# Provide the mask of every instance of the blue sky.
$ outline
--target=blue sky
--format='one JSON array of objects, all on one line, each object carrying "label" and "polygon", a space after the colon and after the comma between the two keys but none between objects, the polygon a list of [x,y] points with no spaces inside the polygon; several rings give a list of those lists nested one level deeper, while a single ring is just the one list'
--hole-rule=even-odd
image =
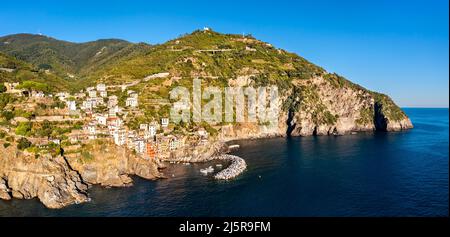
[{"label": "blue sky", "polygon": [[56,38],[70,41],[81,42],[105,38],[120,38],[134,42],[161,43],[185,33],[207,26],[224,33],[250,33],[257,38],[300,55],[331,72],[335,72],[369,89],[389,94],[401,107],[448,107],[449,99],[449,8],[447,0],[409,1],[328,1],[324,0],[312,1],[225,1],[214,3],[210,1],[146,1],[92,1],[26,1],[22,2],[12,1],[3,2],[0,11],[0,35],[19,33],[42,33]]}]

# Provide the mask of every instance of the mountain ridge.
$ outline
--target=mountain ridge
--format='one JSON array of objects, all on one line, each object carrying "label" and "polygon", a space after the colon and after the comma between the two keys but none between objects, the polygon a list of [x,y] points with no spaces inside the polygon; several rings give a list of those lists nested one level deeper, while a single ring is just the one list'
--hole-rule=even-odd
[{"label": "mountain ridge", "polygon": [[[18,39],[27,35],[4,36],[0,38],[0,51],[42,68],[42,64],[46,62],[50,65],[50,69],[66,83],[71,84],[71,89],[76,90],[96,83],[119,84],[138,82],[130,88],[140,93],[140,108],[150,112],[135,120],[146,121],[159,117],[168,116],[170,107],[166,106],[154,105],[146,102],[155,99],[168,99],[170,90],[177,86],[192,87],[192,78],[202,78],[206,85],[215,86],[260,86],[277,85],[283,95],[282,102],[283,114],[280,124],[293,123],[288,126],[283,126],[269,133],[279,135],[290,131],[290,135],[304,135],[346,133],[356,130],[400,130],[413,127],[404,112],[386,95],[371,91],[335,73],[330,73],[300,56],[275,47],[268,43],[255,39],[252,35],[222,34],[208,29],[194,31],[161,44],[151,45],[112,40],[94,41],[83,43],[72,43],[42,36],[29,36],[40,40]],[[147,81],[141,79],[150,75],[165,72],[171,76]],[[334,104],[330,95],[340,96],[347,99]],[[75,74],[72,79],[64,75]],[[103,53],[105,46],[109,52]],[[291,113],[297,115],[289,119]],[[358,96],[357,101],[351,96]],[[341,126],[336,125],[340,123],[346,124]],[[79,50],[74,53],[74,47]],[[301,124],[307,120],[307,124]]]}]

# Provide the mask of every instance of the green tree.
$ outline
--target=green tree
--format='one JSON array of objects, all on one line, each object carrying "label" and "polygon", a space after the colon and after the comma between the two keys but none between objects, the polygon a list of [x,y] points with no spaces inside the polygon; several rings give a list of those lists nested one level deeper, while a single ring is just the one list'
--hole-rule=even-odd
[{"label": "green tree", "polygon": [[5,110],[1,112],[1,116],[6,120],[9,121],[14,118],[14,113],[11,111]]},{"label": "green tree", "polygon": [[16,127],[15,132],[18,136],[19,135],[25,136],[29,134],[31,130],[31,123],[29,122],[22,122]]},{"label": "green tree", "polygon": [[27,139],[23,137],[19,139],[17,146],[18,149],[23,150],[27,148],[31,147],[32,143]]},{"label": "green tree", "polygon": [[3,110],[5,106],[9,104],[10,103],[12,103],[15,99],[10,94],[6,93],[1,93],[0,96],[0,110]]},{"label": "green tree", "polygon": [[26,90],[30,93],[32,91],[37,91],[48,92],[48,88],[49,89],[47,84],[33,81],[24,81],[23,83],[18,86],[17,85],[17,89],[22,89]]},{"label": "green tree", "polygon": [[44,120],[42,124],[42,125],[41,129],[37,132],[40,136],[49,138],[51,136],[53,129],[53,127],[50,121],[46,120]]},{"label": "green tree", "polygon": [[4,84],[0,84],[0,93],[3,93],[7,91],[7,89],[5,85]]}]

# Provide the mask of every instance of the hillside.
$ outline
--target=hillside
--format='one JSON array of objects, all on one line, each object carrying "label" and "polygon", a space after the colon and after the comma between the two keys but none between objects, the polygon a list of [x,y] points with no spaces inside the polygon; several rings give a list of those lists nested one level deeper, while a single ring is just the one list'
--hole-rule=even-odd
[{"label": "hillside", "polygon": [[[209,30],[199,30],[162,44],[153,46],[142,44],[133,44],[119,40],[102,40],[79,44],[56,40],[45,36],[25,35],[13,35],[0,38],[0,51],[42,68],[46,64],[50,65],[50,70],[63,77],[72,72],[77,77],[70,82],[74,85],[71,89],[103,82],[109,84],[120,84],[136,82],[131,88],[139,93],[139,106],[145,113],[133,119],[137,121],[151,121],[168,115],[170,106],[151,103],[156,99],[168,99],[170,90],[177,86],[192,87],[192,78],[201,78],[204,85],[227,86],[231,85],[248,86],[258,86],[277,85],[282,95],[281,112],[278,127],[265,127],[249,124],[221,124],[214,127],[224,139],[244,138],[287,135],[312,135],[343,134],[355,131],[382,130],[388,131],[406,129],[413,126],[408,118],[388,96],[370,91],[336,74],[327,72],[322,68],[297,55],[275,47],[268,43],[260,41],[249,35],[222,34]],[[146,76],[167,71],[170,77],[142,80]]]},{"label": "hillside", "polygon": [[[327,72],[322,68],[297,55],[275,47],[268,43],[260,41],[250,36],[223,34],[208,30],[209,31],[196,31],[152,48],[145,54],[123,60],[95,72],[90,75],[92,81],[98,81],[115,84],[134,81],[159,72],[170,72],[170,77],[163,79],[155,79],[146,82],[142,81],[132,88],[140,93],[140,107],[146,111],[158,111],[158,116],[168,116],[169,107],[156,105],[147,102],[153,99],[168,99],[170,90],[177,86],[192,87],[192,78],[202,78],[205,85],[226,86],[230,85],[251,86],[264,86],[277,84],[283,96],[282,113],[278,128],[264,129],[243,124],[231,125],[230,133],[219,127],[224,136],[232,138],[236,137],[243,138],[259,136],[284,135],[342,134],[354,131],[381,130],[400,130],[413,127],[408,118],[388,96],[370,91],[336,74]],[[150,120],[155,114],[150,112],[139,120]]]},{"label": "hillside", "polygon": [[0,83],[9,82],[13,82],[34,81],[36,82],[45,83],[51,87],[50,91],[67,90],[71,87],[71,81],[63,79],[60,77],[50,72],[40,69],[35,66],[31,64],[7,55],[0,53]]},{"label": "hillside", "polygon": [[[55,40],[44,36],[26,35],[4,36],[0,41],[0,82],[19,82],[14,91],[9,84],[4,85],[0,93],[0,153],[5,154],[0,161],[0,199],[18,198],[23,199],[38,198],[48,208],[60,208],[71,204],[89,201],[86,184],[98,184],[111,187],[129,186],[132,182],[130,175],[136,175],[148,179],[160,178],[161,161],[188,163],[203,162],[218,158],[232,160],[230,166],[218,173],[220,179],[234,178],[246,168],[245,160],[238,158],[228,158],[220,156],[229,149],[225,142],[229,140],[263,138],[277,136],[343,135],[370,131],[398,131],[412,128],[412,123],[406,115],[388,96],[368,90],[336,74],[331,73],[299,56],[258,40],[248,35],[221,34],[210,30],[192,32],[160,45],[134,44],[119,40],[102,40],[79,44]],[[275,107],[279,108],[278,121],[262,122],[247,122],[185,123],[163,122],[162,118],[167,118],[172,104],[168,94],[174,87],[183,86],[191,90],[194,79],[200,79],[202,88],[210,86],[221,88],[229,86],[252,87],[278,85],[280,100]],[[98,83],[105,83],[90,90],[78,91]],[[22,96],[37,91],[45,92],[32,96]],[[200,105],[204,105],[210,101],[202,98]]]},{"label": "hillside", "polygon": [[23,34],[5,36],[0,38],[0,51],[19,59],[35,65],[39,69],[47,69],[53,72],[59,76],[66,79],[74,78],[87,73],[93,68],[98,67],[112,60],[116,57],[122,57],[139,51],[139,47],[137,47],[133,44],[123,40],[113,39],[105,39],[83,43],[74,43],[65,41],[57,40],[53,38],[41,35]]}]

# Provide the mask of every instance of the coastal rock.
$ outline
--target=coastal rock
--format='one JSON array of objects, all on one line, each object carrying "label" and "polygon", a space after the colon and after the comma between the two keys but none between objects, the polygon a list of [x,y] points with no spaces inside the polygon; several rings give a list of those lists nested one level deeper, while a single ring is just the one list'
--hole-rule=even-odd
[{"label": "coastal rock", "polygon": [[220,131],[220,139],[226,141],[244,139],[263,138],[277,136],[343,135],[363,131],[399,131],[409,129],[413,127],[412,123],[404,113],[388,96],[369,91],[357,85],[329,73],[329,79],[323,76],[293,81],[293,88],[280,95],[280,111],[277,126],[271,125],[263,125],[252,123],[241,123],[234,125],[223,126]]},{"label": "coastal rock", "polygon": [[65,158],[61,156],[51,157],[50,155],[42,156],[37,159],[32,155],[18,151],[12,147],[4,149],[1,145],[0,152],[4,155],[0,160],[0,196],[4,199],[10,199],[10,194],[15,198],[25,199],[38,198],[47,208],[60,208],[71,204],[80,203],[88,201],[87,191],[87,185],[82,182],[79,174],[70,167]]},{"label": "coastal rock", "polygon": [[11,190],[7,187],[6,182],[3,178],[0,178],[0,199],[6,200],[10,200],[11,199],[11,195],[10,194]]},{"label": "coastal rock", "polygon": [[93,147],[89,151],[93,158],[88,160],[79,155],[69,155],[68,160],[72,167],[79,172],[84,181],[90,184],[98,184],[109,187],[124,187],[132,185],[133,181],[129,175],[135,175],[147,179],[156,179],[160,177],[157,164],[154,160],[146,160],[133,154],[133,153],[123,147],[119,147],[104,140],[101,144],[93,144]]}]

